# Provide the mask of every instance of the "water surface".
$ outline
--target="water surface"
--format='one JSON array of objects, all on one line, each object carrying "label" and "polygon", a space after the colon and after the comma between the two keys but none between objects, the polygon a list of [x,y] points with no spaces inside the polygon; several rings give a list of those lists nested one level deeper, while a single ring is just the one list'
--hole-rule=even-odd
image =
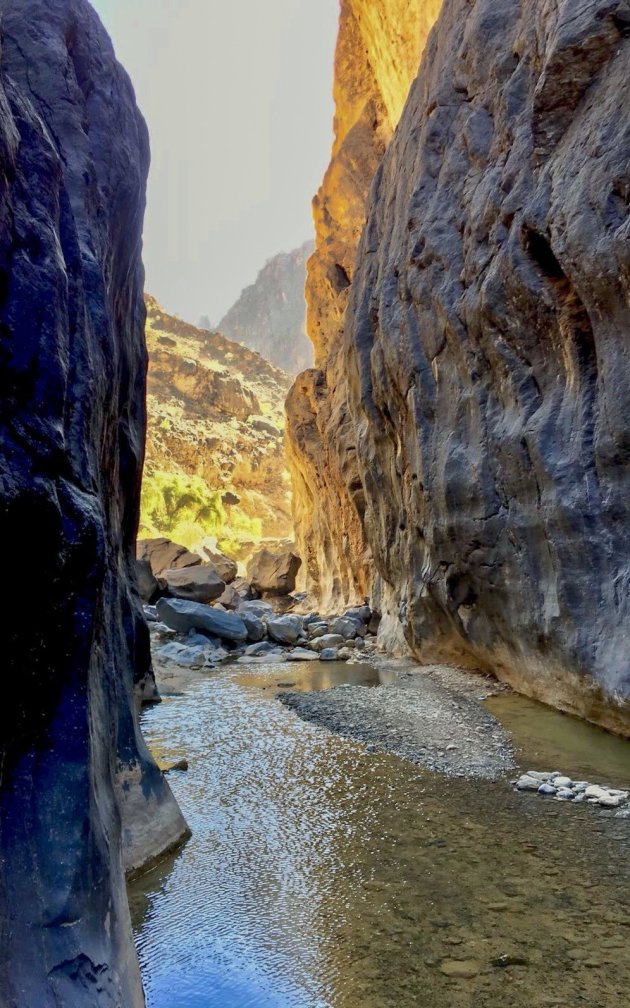
[{"label": "water surface", "polygon": [[[149,1008],[408,1008],[537,1008],[541,1006],[616,1008],[627,1003],[630,986],[630,885],[628,821],[613,814],[513,793],[507,781],[492,783],[440,778],[387,754],[370,755],[363,746],[304,723],[273,698],[279,688],[335,685],[349,675],[367,684],[376,682],[373,671],[357,666],[254,666],[226,667],[144,715],[144,729],[160,759],[189,758],[189,773],[171,774],[171,783],[193,830],[193,838],[178,855],[133,885],[132,907]],[[520,743],[524,761],[535,755],[547,761],[546,743],[529,730],[535,741]],[[559,768],[570,770],[556,732],[551,735]],[[597,732],[601,745],[610,737]]]}]

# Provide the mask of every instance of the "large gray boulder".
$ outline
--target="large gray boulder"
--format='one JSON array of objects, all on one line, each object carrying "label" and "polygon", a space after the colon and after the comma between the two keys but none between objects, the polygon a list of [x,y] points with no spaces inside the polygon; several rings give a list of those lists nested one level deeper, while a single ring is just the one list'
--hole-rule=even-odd
[{"label": "large gray boulder", "polygon": [[173,597],[203,603],[209,603],[220,599],[226,588],[224,581],[220,578],[211,564],[201,564],[179,570],[168,570],[163,573],[162,577],[166,583],[168,592]]},{"label": "large gray boulder", "polygon": [[254,555],[250,561],[247,568],[248,580],[255,590],[264,594],[277,595],[288,595],[295,590],[296,578],[302,563],[301,559],[296,555],[290,552],[276,554],[264,549]]},{"label": "large gray boulder", "polygon": [[261,618],[253,614],[241,610],[239,613],[246,627],[249,641],[254,642],[258,642],[263,640],[266,634],[266,629],[265,624]]},{"label": "large gray boulder", "polygon": [[165,538],[138,541],[136,549],[137,560],[148,561],[155,576],[159,577],[163,575],[165,571],[183,569],[201,564],[202,558],[188,549]]},{"label": "large gray boulder", "polygon": [[291,645],[296,643],[301,636],[303,631],[302,622],[299,617],[290,615],[284,615],[267,619],[267,631],[270,638],[280,644]]},{"label": "large gray boulder", "polygon": [[[0,1000],[2,1008],[142,1008],[144,1003],[127,902],[124,868],[137,869],[183,837],[187,829],[167,784],[141,738],[135,703],[155,697],[147,629],[137,591],[134,556],[145,426],[144,397],[146,367],[141,240],[149,152],[146,128],[136,106],[133,90],[93,9],[85,0],[0,0],[0,534],[12,588],[3,595],[2,663],[5,682],[0,714]],[[33,570],[43,591],[35,620],[26,602],[33,597]]]},{"label": "large gray boulder", "polygon": [[309,646],[311,649],[319,652],[326,649],[337,648],[344,646],[347,640],[340,634],[334,634],[330,633],[311,640]]},{"label": "large gray boulder", "polygon": [[160,620],[168,626],[182,634],[186,634],[191,630],[204,631],[223,640],[239,643],[247,639],[247,630],[245,624],[238,614],[226,612],[195,602],[171,598],[163,598],[158,601],[157,609]]}]

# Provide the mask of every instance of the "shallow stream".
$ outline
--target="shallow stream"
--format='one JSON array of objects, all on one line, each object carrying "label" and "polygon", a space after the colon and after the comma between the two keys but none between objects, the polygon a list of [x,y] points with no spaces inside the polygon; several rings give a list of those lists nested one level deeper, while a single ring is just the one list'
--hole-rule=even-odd
[{"label": "shallow stream", "polygon": [[[149,1008],[479,1008],[537,1008],[541,1006],[621,1008],[630,998],[630,820],[612,812],[514,793],[507,779],[492,783],[441,777],[303,722],[274,698],[279,689],[321,689],[344,682],[377,684],[379,675],[366,665],[227,666],[146,712],[142,726],[155,753],[166,762],[187,756],[189,772],[170,774],[171,783],[194,834],[182,851],[134,884],[130,900]],[[488,705],[511,731],[521,766],[554,769],[613,785],[630,784],[630,745],[523,699],[509,695],[492,699]]]}]

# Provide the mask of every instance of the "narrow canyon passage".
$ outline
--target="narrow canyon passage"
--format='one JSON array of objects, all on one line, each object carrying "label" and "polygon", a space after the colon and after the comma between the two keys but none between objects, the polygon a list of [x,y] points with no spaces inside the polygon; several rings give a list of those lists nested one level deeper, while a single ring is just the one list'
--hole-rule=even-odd
[{"label": "narrow canyon passage", "polygon": [[[189,772],[168,775],[194,835],[180,853],[131,886],[132,913],[149,1008],[250,1008],[411,1008],[495,1008],[499,1006],[615,1008],[624,1003],[630,981],[627,945],[630,923],[630,834],[624,813],[548,801],[512,790],[507,770],[495,781],[448,778],[302,721],[275,698],[281,690],[321,690],[351,682],[376,691],[395,678],[386,665],[327,665],[225,665],[213,673],[196,673],[143,717],[143,728],[157,757],[167,764],[185,754]],[[573,774],[630,785],[630,754],[624,741],[508,693],[488,701],[511,728],[518,767],[571,766]]]}]

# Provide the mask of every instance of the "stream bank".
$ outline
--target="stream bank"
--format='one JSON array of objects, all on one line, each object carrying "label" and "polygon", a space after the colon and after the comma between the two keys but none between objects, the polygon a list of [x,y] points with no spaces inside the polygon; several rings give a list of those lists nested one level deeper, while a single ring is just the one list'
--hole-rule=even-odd
[{"label": "stream bank", "polygon": [[[133,884],[131,901],[149,1008],[245,1008],[404,1008],[419,1005],[435,1008],[562,1008],[619,1008],[630,984],[627,943],[630,932],[629,822],[617,813],[544,801],[512,791],[513,770],[501,770],[495,780],[475,780],[440,773],[302,720],[276,694],[327,689],[388,691],[405,671],[377,661],[372,665],[317,663],[278,666],[223,664],[214,671],[174,670],[163,703],[144,714],[144,730],[156,755],[166,764],[186,755],[189,772],[168,775],[194,834],[181,852]],[[584,726],[551,711],[556,723],[553,745],[532,732],[537,720],[526,716],[511,738],[518,769],[559,761],[559,769],[583,770],[568,763],[569,737]],[[610,782],[623,786],[630,775],[627,743],[596,733],[613,746],[615,766]],[[489,683],[466,679],[477,696],[487,695]],[[606,765],[591,768],[603,781]],[[503,704],[509,695],[500,693],[490,701]]]}]

